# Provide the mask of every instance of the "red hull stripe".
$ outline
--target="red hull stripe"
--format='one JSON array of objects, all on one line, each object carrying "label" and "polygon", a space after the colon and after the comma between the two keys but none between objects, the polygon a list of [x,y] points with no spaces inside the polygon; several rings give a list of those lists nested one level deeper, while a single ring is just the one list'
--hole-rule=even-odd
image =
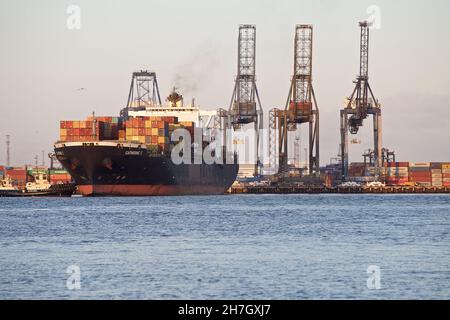
[{"label": "red hull stripe", "polygon": [[220,187],[208,186],[201,186],[159,185],[79,185],[78,189],[81,194],[86,196],[99,195],[137,196],[153,196],[176,195],[191,195],[214,194],[224,194],[226,190]]}]

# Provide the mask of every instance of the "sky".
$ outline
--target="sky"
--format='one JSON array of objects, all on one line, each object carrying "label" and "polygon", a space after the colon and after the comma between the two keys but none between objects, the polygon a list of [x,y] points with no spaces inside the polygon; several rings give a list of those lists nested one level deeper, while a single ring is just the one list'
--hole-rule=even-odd
[{"label": "sky", "polygon": [[[378,26],[371,31],[369,75],[371,87],[382,105],[383,129],[383,146],[396,151],[398,161],[450,161],[450,21],[448,17],[450,2],[446,0],[417,1],[357,0],[226,0],[193,0],[189,1],[147,0],[38,0],[0,0],[0,163],[6,163],[5,134],[11,134],[11,165],[34,164],[34,156],[50,152],[59,134],[59,120],[83,119],[94,110],[99,115],[117,115],[126,103],[132,71],[147,69],[157,73],[162,97],[166,97],[174,84],[178,84],[188,102],[193,96],[201,107],[207,109],[228,108],[234,85],[236,70],[238,25],[255,24],[257,29],[256,70],[258,87],[266,119],[271,108],[283,108],[288,94],[293,65],[293,39],[295,24],[313,24],[314,31],[313,83],[320,109],[321,161],[323,165],[337,155],[340,140],[339,125],[339,110],[354,88],[353,82],[359,69],[359,21],[374,18]],[[372,122],[369,118],[356,138],[361,144],[351,146],[350,155],[352,161],[362,161],[362,152],[372,146]],[[69,29],[67,8],[72,5],[80,7],[80,29]]]}]

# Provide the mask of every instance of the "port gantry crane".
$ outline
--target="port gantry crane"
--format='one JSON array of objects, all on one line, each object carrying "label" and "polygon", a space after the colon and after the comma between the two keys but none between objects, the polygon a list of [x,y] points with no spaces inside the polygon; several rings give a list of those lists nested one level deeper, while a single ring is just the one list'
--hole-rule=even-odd
[{"label": "port gantry crane", "polygon": [[270,110],[269,119],[270,132],[269,139],[269,146],[271,166],[275,165],[276,158],[275,154],[278,146],[278,156],[279,162],[278,173],[285,173],[288,169],[288,131],[297,131],[299,125],[306,123],[309,124],[309,174],[319,173],[320,169],[319,148],[319,110],[312,82],[313,29],[313,25],[297,25],[295,29],[294,50],[294,73],[292,77],[288,98],[284,110],[274,109]]},{"label": "port gantry crane", "polygon": [[356,85],[351,95],[345,108],[340,111],[341,150],[342,176],[344,180],[348,177],[349,164],[348,147],[349,134],[357,134],[364,121],[369,115],[373,115],[373,126],[374,144],[373,161],[378,172],[382,165],[382,139],[381,116],[381,106],[375,97],[369,83],[369,78],[368,74],[369,66],[369,37],[370,23],[366,21],[358,23],[361,29],[360,40],[360,69],[359,74],[354,82]]},{"label": "port gantry crane", "polygon": [[133,72],[130,87],[126,108],[121,110],[121,116],[128,119],[128,111],[140,111],[144,110],[148,107],[154,106],[161,105],[161,101],[158,84],[157,80],[156,73],[145,70],[142,70],[137,72]]},{"label": "port gantry crane", "polygon": [[256,84],[256,25],[240,25],[238,39],[238,54],[237,75],[235,80],[235,84],[228,112],[219,109],[219,117],[227,116],[227,129],[232,127],[235,130],[239,130],[244,126],[248,124],[254,123],[255,133],[255,162],[254,176],[259,175],[260,157],[260,134],[263,127],[263,112]]},{"label": "port gantry crane", "polygon": [[[382,148],[381,159],[382,157],[382,163],[395,163],[396,161],[396,156],[395,151],[392,151],[386,148]],[[372,149],[368,149],[363,155],[365,165],[373,165],[374,163],[375,153]]]}]

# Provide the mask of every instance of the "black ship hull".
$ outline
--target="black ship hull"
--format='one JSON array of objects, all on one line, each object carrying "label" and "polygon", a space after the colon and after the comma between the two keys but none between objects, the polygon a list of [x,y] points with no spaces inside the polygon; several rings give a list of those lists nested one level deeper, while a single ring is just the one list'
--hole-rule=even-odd
[{"label": "black ship hull", "polygon": [[129,143],[107,142],[99,142],[95,143],[67,143],[55,145],[55,152],[58,159],[64,167],[71,175],[77,185],[78,192],[87,196],[106,196],[110,195],[117,196],[146,196],[223,194],[230,188],[236,178],[239,167],[236,161],[231,164],[185,164],[175,165],[171,160],[170,155],[151,154],[144,145]]}]

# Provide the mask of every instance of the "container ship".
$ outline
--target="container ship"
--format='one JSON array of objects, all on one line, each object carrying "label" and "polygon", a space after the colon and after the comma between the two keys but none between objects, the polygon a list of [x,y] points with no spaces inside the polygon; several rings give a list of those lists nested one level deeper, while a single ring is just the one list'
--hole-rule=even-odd
[{"label": "container ship", "polygon": [[[202,133],[202,151],[205,146],[202,123],[203,117],[211,115],[212,111],[202,111],[193,104],[185,106],[181,95],[174,89],[167,99],[165,106],[161,102],[155,72],[141,71],[133,73],[127,105],[120,113],[120,117],[98,117],[93,115],[81,121],[60,121],[60,139],[54,145],[56,158],[71,175],[77,186],[78,193],[85,196],[147,196],[224,194],[235,181],[239,168],[236,154],[229,154],[226,149],[222,149],[222,154],[233,161],[208,164],[202,159],[193,163],[174,164],[170,154],[176,143],[170,141],[171,134],[178,129],[185,129],[191,136],[193,141],[194,131]],[[194,143],[191,148],[192,155],[197,147]]]}]

